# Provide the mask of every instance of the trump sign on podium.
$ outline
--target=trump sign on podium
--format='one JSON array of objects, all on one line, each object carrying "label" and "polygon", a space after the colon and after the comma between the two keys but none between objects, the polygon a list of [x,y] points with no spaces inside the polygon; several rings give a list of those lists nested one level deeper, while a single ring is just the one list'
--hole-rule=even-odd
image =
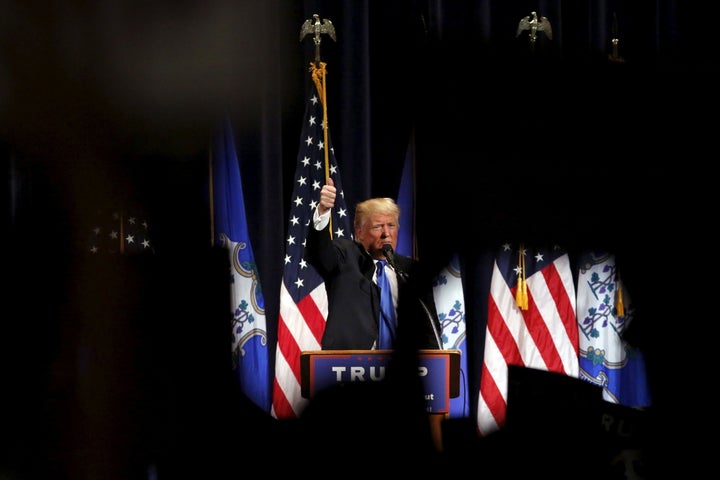
[{"label": "trump sign on podium", "polygon": [[[382,381],[385,377],[386,368],[393,354],[392,350],[322,350],[301,352],[301,364],[302,396],[311,399],[317,392],[332,387],[352,383],[369,383]],[[449,413],[449,399],[459,396],[459,372],[460,350],[419,350],[418,355],[418,375],[421,377],[427,413]]]}]

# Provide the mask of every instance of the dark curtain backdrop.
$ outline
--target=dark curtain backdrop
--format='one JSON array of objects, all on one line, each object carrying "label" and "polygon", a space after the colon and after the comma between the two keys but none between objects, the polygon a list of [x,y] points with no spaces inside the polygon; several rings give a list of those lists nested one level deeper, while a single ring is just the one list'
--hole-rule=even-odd
[{"label": "dark curtain backdrop", "polygon": [[[476,403],[488,281],[480,265],[498,242],[561,243],[572,253],[593,247],[613,250],[641,314],[631,340],[647,351],[658,405],[669,405],[656,365],[667,339],[658,322],[680,308],[658,302],[657,283],[668,274],[664,255],[676,250],[674,234],[699,231],[687,214],[700,211],[699,162],[707,158],[717,103],[708,82],[718,66],[714,28],[704,26],[704,12],[682,1],[639,1],[321,1],[265,0],[256,2],[205,1],[77,2],[61,6],[3,0],[0,34],[0,140],[5,161],[9,314],[2,320],[2,371],[11,387],[4,396],[1,468],[20,473],[59,468],[56,478],[140,478],[153,459],[178,452],[214,459],[214,469],[232,465],[229,445],[218,440],[212,428],[231,429],[227,413],[236,409],[225,384],[230,340],[214,313],[225,300],[222,259],[210,249],[207,185],[208,144],[219,119],[229,114],[235,127],[252,245],[261,275],[271,346],[275,339],[287,219],[305,98],[311,85],[308,68],[315,54],[312,38],[299,39],[300,25],[315,13],[334,22],[338,41],[322,36],[321,59],[327,63],[329,125],[349,205],[371,196],[396,196],[409,140],[415,138],[417,181],[417,233],[419,257],[441,268],[453,252],[461,253],[465,282],[473,407]],[[92,260],[83,249],[91,219],[116,209],[140,213],[149,219],[156,255],[126,262]],[[516,37],[517,22],[534,10],[551,20],[553,39],[541,34],[531,52],[526,32]],[[616,15],[623,63],[609,61],[612,17]]]}]

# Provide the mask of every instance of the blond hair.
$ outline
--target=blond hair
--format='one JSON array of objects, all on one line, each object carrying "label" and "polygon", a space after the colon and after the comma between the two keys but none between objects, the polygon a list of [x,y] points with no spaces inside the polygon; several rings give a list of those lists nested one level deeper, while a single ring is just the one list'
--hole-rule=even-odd
[{"label": "blond hair", "polygon": [[400,208],[392,198],[386,197],[381,197],[377,198],[372,198],[359,203],[356,205],[354,218],[354,228],[356,229],[361,228],[366,221],[374,214],[378,213],[386,215],[390,215],[394,217],[399,227]]}]

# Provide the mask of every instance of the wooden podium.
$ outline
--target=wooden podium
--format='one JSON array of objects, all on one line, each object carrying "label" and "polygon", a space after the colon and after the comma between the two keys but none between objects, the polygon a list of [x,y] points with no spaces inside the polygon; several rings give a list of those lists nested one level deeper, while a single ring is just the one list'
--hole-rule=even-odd
[{"label": "wooden podium", "polygon": [[[394,352],[390,350],[320,350],[301,352],[301,391],[303,397],[311,399],[317,392],[330,387],[358,382],[379,382],[385,378],[385,370]],[[434,442],[437,449],[442,450],[441,422],[450,412],[450,398],[459,397],[460,360],[461,352],[457,350],[419,350],[418,355],[418,374],[421,378],[426,406]]]}]

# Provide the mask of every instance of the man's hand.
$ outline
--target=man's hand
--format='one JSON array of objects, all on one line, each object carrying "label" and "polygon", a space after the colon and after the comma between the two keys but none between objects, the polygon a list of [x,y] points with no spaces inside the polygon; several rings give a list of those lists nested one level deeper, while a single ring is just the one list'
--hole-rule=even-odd
[{"label": "man's hand", "polygon": [[336,189],[333,182],[332,178],[328,178],[327,184],[322,187],[320,194],[320,199],[318,209],[319,214],[324,214],[334,207],[336,195]]}]

